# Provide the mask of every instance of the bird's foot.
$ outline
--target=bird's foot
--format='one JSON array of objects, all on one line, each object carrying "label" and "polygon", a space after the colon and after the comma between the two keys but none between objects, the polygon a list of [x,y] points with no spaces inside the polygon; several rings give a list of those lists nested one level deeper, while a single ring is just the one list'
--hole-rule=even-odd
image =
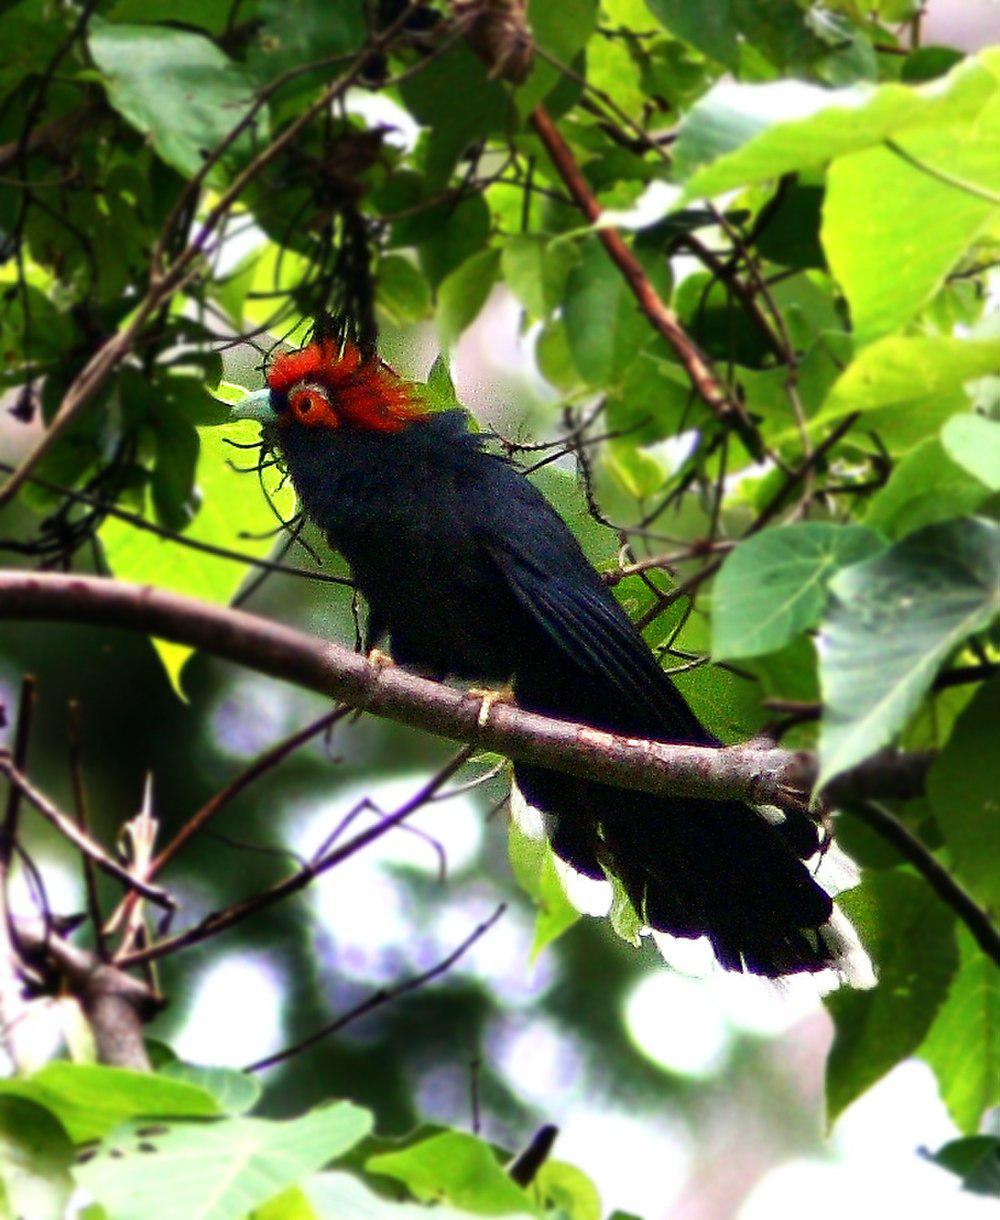
[{"label": "bird's foot", "polygon": [[484,727],[488,721],[492,707],[497,704],[511,704],[515,702],[513,691],[509,684],[497,689],[471,687],[467,692],[470,696],[479,698],[481,702],[478,715],[478,721],[479,727]]},{"label": "bird's foot", "polygon": [[369,650],[367,654],[367,659],[378,668],[383,669],[394,667],[395,663],[390,654],[376,647]]}]

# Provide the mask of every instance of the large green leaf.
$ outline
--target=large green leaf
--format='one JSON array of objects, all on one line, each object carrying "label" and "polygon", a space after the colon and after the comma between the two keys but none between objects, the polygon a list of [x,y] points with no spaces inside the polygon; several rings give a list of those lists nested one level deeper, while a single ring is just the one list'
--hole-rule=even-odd
[{"label": "large green leaf", "polygon": [[64,1129],[50,1111],[22,1097],[0,1095],[0,1216],[7,1220],[23,1217],[27,1220],[63,1220],[74,1185],[69,1172],[74,1156],[74,1150]]},{"label": "large green leaf", "polygon": [[885,545],[876,533],[861,526],[840,526],[832,523],[804,522],[765,531],[744,541],[727,557],[712,589],[712,652],[718,658],[759,655],[779,650],[803,630],[816,625],[826,603],[828,582],[840,568],[877,554]]},{"label": "large green leaf", "polygon": [[426,1202],[441,1200],[477,1215],[538,1215],[527,1193],[506,1174],[489,1145],[476,1137],[458,1132],[447,1132],[419,1141],[400,1151],[384,1153],[368,1158],[365,1167],[368,1172],[388,1176],[402,1182],[416,1199]]},{"label": "large green leaf", "polygon": [[[269,533],[278,524],[272,511],[252,480],[254,476],[235,471],[229,463],[244,452],[226,445],[226,440],[249,443],[259,438],[259,426],[248,420],[220,427],[201,428],[197,483],[201,499],[199,511],[183,532],[187,538],[262,559],[275,544]],[[228,604],[248,574],[246,565],[199,551],[138,529],[125,521],[108,518],[99,535],[108,566],[119,579],[154,585],[219,604]],[[172,643],[157,641],[157,649],[173,682],[178,686],[180,671],[192,650]],[[289,486],[279,491],[271,479],[271,500],[287,518],[293,508],[294,496]]]},{"label": "large green leaf", "polygon": [[1000,527],[983,519],[967,519],[928,527],[902,540],[880,556],[842,570],[830,584],[836,600],[820,636],[820,673],[824,707],[820,739],[820,784],[873,753],[900,731],[931,684],[940,665],[961,642],[990,623],[1000,606]]},{"label": "large green leaf", "polygon": [[1000,338],[962,339],[943,336],[892,336],[870,344],[860,352],[833,385],[815,422],[821,425],[855,412],[871,412],[902,405],[942,399],[968,381],[994,372],[1000,365]]},{"label": "large green leaf", "polygon": [[827,1113],[831,1120],[900,1061],[917,1051],[944,999],[957,963],[952,914],[922,880],[902,869],[867,874],[863,885],[837,900],[856,927],[880,977],[877,987],[864,991],[842,989],[828,998],[827,1003],[837,1029],[827,1065],[826,1091]]},{"label": "large green leaf", "polygon": [[[110,102],[123,117],[150,140],[162,160],[189,177],[202,169],[205,154],[213,150],[241,119],[253,101],[253,84],[238,66],[203,35],[156,25],[114,25],[94,22],[89,41],[92,57],[104,76]],[[233,147],[237,153],[250,148],[248,132]],[[252,122],[259,130],[266,120],[266,110]]]},{"label": "large green leaf", "polygon": [[986,1110],[1000,1102],[1000,970],[987,956],[963,927],[959,932],[960,968],[926,1038],[920,1047],[919,1054],[935,1071],[942,1096],[956,1125],[966,1134],[976,1133]]},{"label": "large green leaf", "polygon": [[939,439],[929,438],[903,457],[894,469],[887,483],[872,499],[864,519],[865,524],[891,538],[899,538],[927,525],[975,512],[988,496],[987,487],[950,458]]},{"label": "large green leaf", "polygon": [[831,267],[850,303],[855,339],[859,346],[899,329],[939,290],[945,278],[989,223],[1000,216],[1000,208],[988,196],[1000,201],[1000,100],[999,96],[978,115],[958,123],[926,125],[901,134],[894,146],[874,148],[836,160],[830,168],[823,217],[822,241]]},{"label": "large green leaf", "polygon": [[155,1123],[129,1121],[110,1134],[93,1157],[74,1170],[78,1183],[118,1220],[244,1220],[248,1212],[319,1169],[358,1143],[372,1128],[371,1114],[347,1102],[337,1102],[320,1107],[298,1119],[283,1121],[236,1118],[207,1123],[166,1120]]},{"label": "large green leaf", "polygon": [[979,899],[991,909],[1000,911],[1000,795],[998,791],[996,758],[997,730],[1000,725],[1000,678],[994,678],[980,689],[959,717],[945,746],[936,760],[928,778],[928,793],[937,823],[944,837],[958,872]]},{"label": "large green leaf", "polygon": [[1000,422],[974,414],[955,415],[947,423],[941,433],[941,442],[952,460],[968,470],[992,492],[1000,490]]},{"label": "large green leaf", "polygon": [[24,1098],[45,1107],[57,1117],[73,1140],[79,1142],[101,1137],[122,1120],[141,1115],[168,1115],[204,1118],[219,1115],[219,1105],[209,1092],[192,1084],[124,1069],[96,1065],[53,1062],[27,1079],[0,1080],[0,1095]]},{"label": "large green leaf", "polygon": [[1000,93],[1000,50],[991,49],[958,65],[947,77],[916,88],[890,83],[875,87],[856,86],[834,91],[792,80],[760,85],[721,82],[696,104],[682,124],[674,151],[677,174],[687,179],[683,200],[714,195],[739,187],[825,164],[837,157],[875,146],[920,124],[946,123],[974,117]]}]

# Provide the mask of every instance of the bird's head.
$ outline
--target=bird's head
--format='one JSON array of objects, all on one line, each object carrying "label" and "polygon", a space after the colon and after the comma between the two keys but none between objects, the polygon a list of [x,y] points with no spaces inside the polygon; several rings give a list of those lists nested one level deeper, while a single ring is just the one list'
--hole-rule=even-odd
[{"label": "bird's head", "polygon": [[415,420],[427,416],[428,408],[413,385],[405,381],[376,356],[365,357],[356,344],[323,336],[297,351],[277,355],[266,372],[267,387],[248,395],[232,407],[231,418],[258,420],[280,440],[282,433],[290,429],[331,430],[344,429],[390,433],[400,432]]}]

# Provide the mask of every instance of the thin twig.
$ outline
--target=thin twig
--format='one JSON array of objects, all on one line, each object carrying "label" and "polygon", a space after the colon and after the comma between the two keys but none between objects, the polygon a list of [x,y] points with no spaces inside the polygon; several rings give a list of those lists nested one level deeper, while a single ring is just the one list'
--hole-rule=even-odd
[{"label": "thin twig", "polygon": [[480,924],[453,950],[443,959],[427,970],[393,986],[381,988],[337,1018],[294,1044],[245,1066],[242,1071],[254,1072],[263,1070],[294,1057],[368,1013],[420,988],[447,971],[479,940],[494,926],[506,911],[506,904],[501,903],[489,918]]},{"label": "thin twig", "polygon": [[152,886],[133,876],[78,827],[73,819],[59,809],[15,766],[11,757],[7,752],[0,752],[0,771],[8,780],[51,825],[79,851],[90,858],[103,871],[117,880],[127,888],[136,891],[143,897],[167,910],[176,910],[176,903],[167,893],[158,887]]},{"label": "thin twig", "polygon": [[[241,792],[307,742],[355,710],[348,707],[339,707],[325,714],[270,748],[262,754],[212,797],[193,815],[151,862],[145,873],[144,880],[151,881],[178,852],[215,817],[217,813]],[[139,898],[134,893],[126,896],[106,924],[106,931],[113,932],[128,915]]]},{"label": "thin twig", "polygon": [[398,825],[426,803],[430,798],[473,755],[473,747],[464,747],[408,801],[373,827],[360,833],[341,847],[313,861],[268,889],[218,912],[214,912],[188,930],[143,949],[126,954],[117,959],[117,965],[124,967],[156,960],[209,939],[255,915],[308,886],[318,877],[357,853]]},{"label": "thin twig", "polygon": [[893,845],[905,859],[913,865],[939,897],[967,927],[982,950],[996,965],[1000,966],[1000,930],[992,922],[989,915],[937,860],[918,838],[884,807],[872,801],[857,801],[843,806],[846,811],[856,816],[884,839]]},{"label": "thin twig", "polygon": [[[605,226],[598,228],[597,235],[622,274],[645,316],[676,354],[698,394],[721,422],[737,431],[750,453],[760,460],[765,451],[759,434],[740,402],[726,389],[713,372],[706,357],[682,327],[678,319],[657,294],[642,266],[616,229]],[[579,208],[591,223],[598,225],[603,210],[594,196],[569,147],[543,106],[538,106],[532,113],[531,120],[556,169]]]},{"label": "thin twig", "polygon": [[[74,810],[78,826],[84,835],[90,837],[89,820],[83,771],[82,748],[82,721],[80,705],[77,700],[71,700],[68,707],[70,767],[74,800]],[[107,948],[103,932],[95,865],[91,857],[83,852],[82,858],[88,913],[94,933],[97,956],[102,960],[108,960]]]}]

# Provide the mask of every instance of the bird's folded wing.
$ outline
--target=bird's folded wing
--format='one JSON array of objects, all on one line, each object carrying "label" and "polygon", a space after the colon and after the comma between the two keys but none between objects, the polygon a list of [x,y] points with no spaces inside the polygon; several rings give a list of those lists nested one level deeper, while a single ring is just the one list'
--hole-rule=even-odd
[{"label": "bird's folded wing", "polygon": [[629,708],[628,722],[614,726],[637,735],[660,736],[667,740],[717,744],[693,715],[619,605],[582,558],[580,573],[544,570],[518,547],[516,538],[486,542],[486,549],[521,605],[543,629],[568,664],[586,672],[605,693],[610,707],[617,704]]}]

